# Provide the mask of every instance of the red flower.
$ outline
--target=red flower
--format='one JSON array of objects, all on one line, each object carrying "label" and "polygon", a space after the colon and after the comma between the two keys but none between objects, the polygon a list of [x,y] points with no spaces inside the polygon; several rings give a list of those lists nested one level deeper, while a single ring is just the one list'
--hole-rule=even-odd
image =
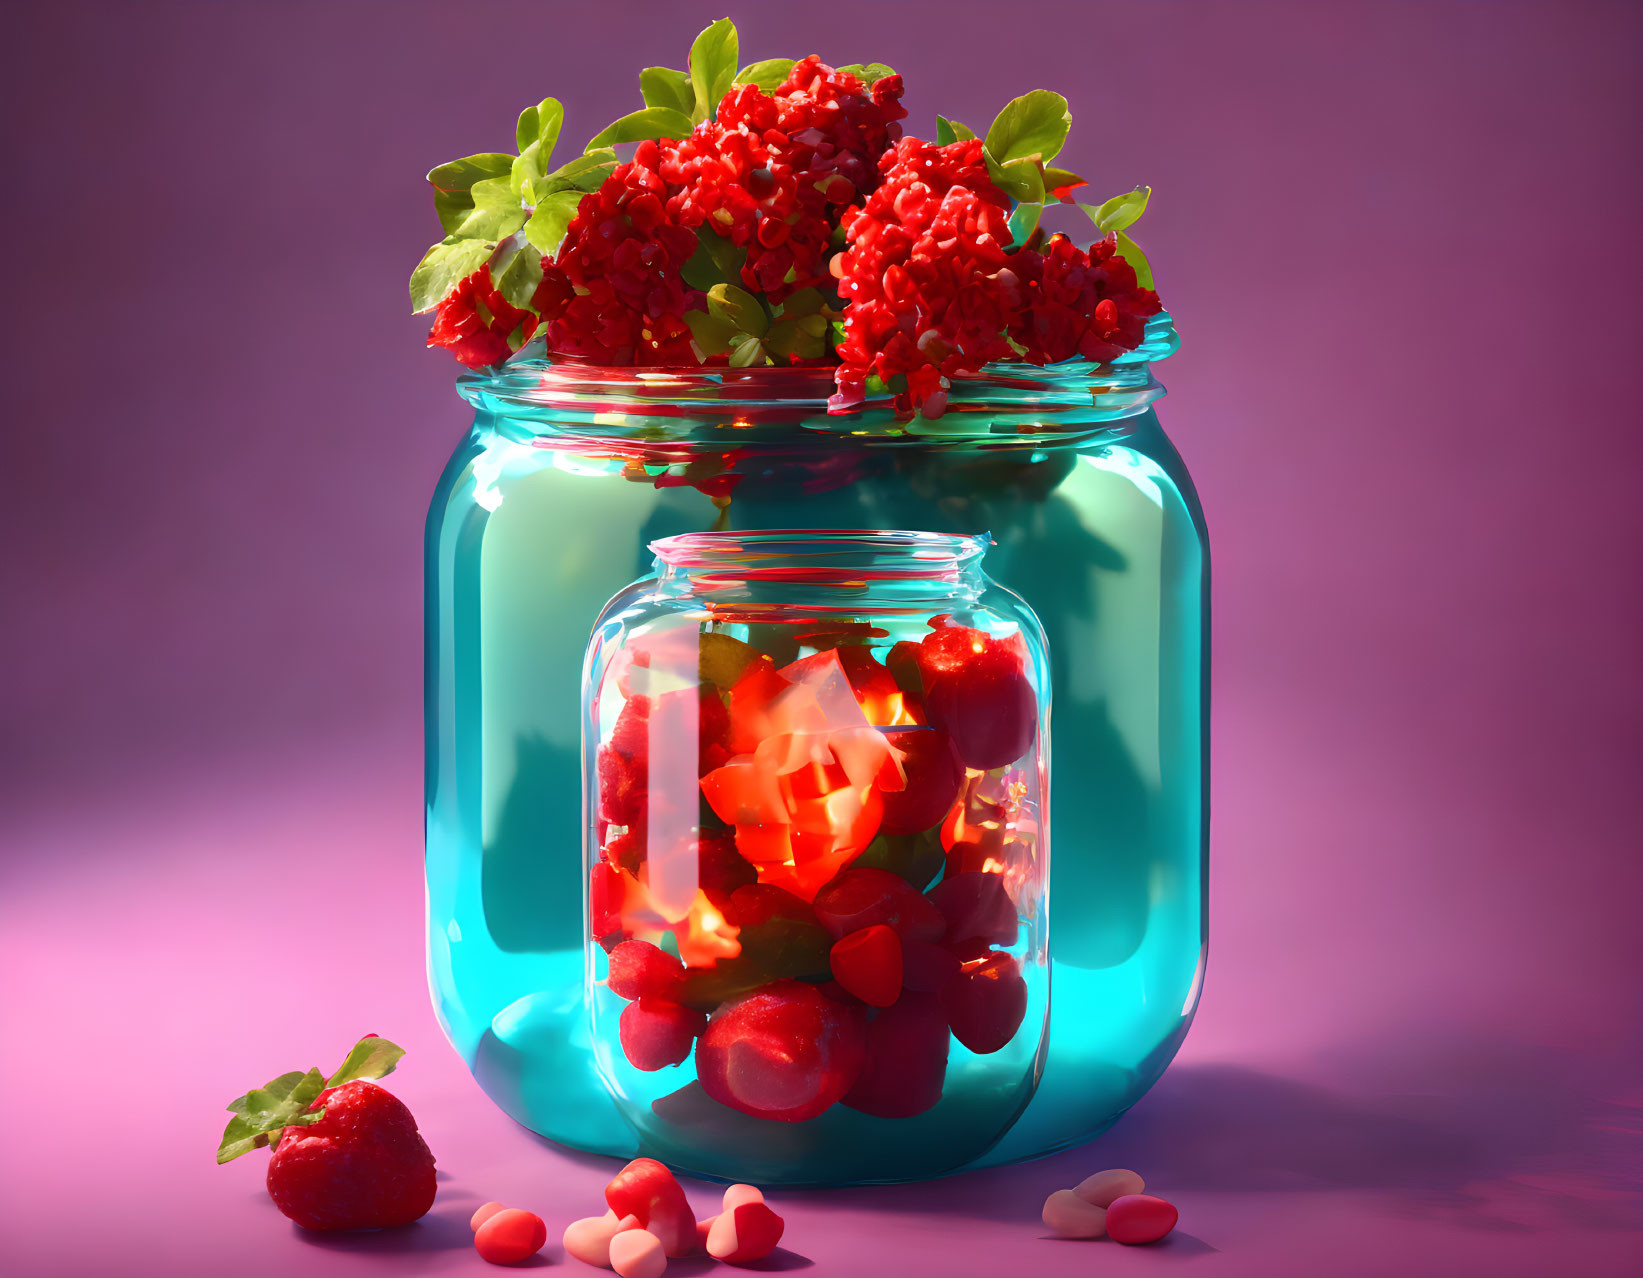
[{"label": "red flower", "polygon": [[439,304],[427,345],[448,347],[460,362],[471,368],[481,368],[504,360],[534,333],[539,320],[535,314],[513,306],[495,288],[487,265],[459,282],[453,291]]},{"label": "red flower", "polygon": [[685,284],[680,271],[698,246],[695,235],[669,215],[667,185],[657,171],[663,153],[655,141],[641,143],[631,163],[620,165],[600,187],[583,198],[553,261],[544,263],[544,276],[533,301],[546,324],[548,349],[609,365],[677,365],[697,362],[683,314],[702,305],[702,294]]},{"label": "red flower", "polygon": [[1096,362],[1109,361],[1141,344],[1147,318],[1161,309],[1157,294],[1139,287],[1134,271],[1109,240],[1099,241],[1084,252],[1065,236],[1055,235],[1045,245],[1041,253],[1017,252],[1009,260],[1024,285],[1028,304],[1011,325],[1011,338],[1026,350],[1022,358],[1033,364],[1055,363],[1079,355]]},{"label": "red flower", "polygon": [[857,400],[867,375],[906,376],[911,403],[933,418],[944,410],[947,379],[1012,354],[1003,334],[1023,301],[1020,284],[1007,259],[1009,201],[988,176],[980,140],[957,141],[943,148],[906,138],[881,159],[882,182],[861,207],[847,210],[842,221],[849,247],[832,262],[847,307],[835,407]]}]

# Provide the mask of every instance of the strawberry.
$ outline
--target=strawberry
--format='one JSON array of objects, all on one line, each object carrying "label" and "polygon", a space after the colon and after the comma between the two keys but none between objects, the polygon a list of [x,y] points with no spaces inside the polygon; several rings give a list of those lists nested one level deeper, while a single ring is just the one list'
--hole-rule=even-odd
[{"label": "strawberry", "polygon": [[219,1164],[271,1143],[275,1146],[267,1171],[267,1191],[281,1212],[300,1226],[318,1231],[384,1228],[412,1223],[430,1210],[436,1194],[434,1159],[405,1104],[370,1080],[390,1073],[404,1051],[386,1040],[370,1034],[358,1043],[341,1068],[327,1080],[314,1068],[306,1074],[291,1072],[236,1100],[218,1152]]}]

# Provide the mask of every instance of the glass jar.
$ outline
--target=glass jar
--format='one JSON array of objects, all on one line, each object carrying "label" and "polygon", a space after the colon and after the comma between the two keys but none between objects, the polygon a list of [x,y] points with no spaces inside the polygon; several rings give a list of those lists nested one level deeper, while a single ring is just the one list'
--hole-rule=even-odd
[{"label": "glass jar", "polygon": [[981,1162],[1017,1160],[1085,1141],[1115,1120],[1156,1081],[1180,1044],[1195,1008],[1203,972],[1207,854],[1208,547],[1192,481],[1151,407],[1162,391],[1150,368],[1178,345],[1167,316],[1159,315],[1139,350],[1109,365],[997,366],[955,384],[944,417],[900,422],[889,403],[871,401],[849,416],[828,415],[826,369],[601,370],[548,361],[531,345],[499,370],[462,376],[458,387],[476,411],[434,494],[427,530],[427,864],[430,980],[441,1024],[486,1091],[520,1123],[572,1147],[630,1157],[639,1143],[608,1094],[594,1057],[583,958],[581,667],[588,636],[608,599],[654,568],[650,542],[685,533],[793,528],[902,529],[992,537],[987,573],[1030,605],[1046,632],[1055,705],[1050,1046],[1037,1090],[1023,1115]]},{"label": "glass jar", "polygon": [[1028,607],[982,572],[983,538],[914,532],[687,533],[654,542],[655,570],[615,596],[595,624],[584,675],[589,877],[588,994],[595,1059],[618,1110],[638,1136],[642,1153],[698,1175],[766,1184],[816,1184],[925,1178],[953,1171],[991,1149],[1029,1101],[1040,1069],[1049,999],[1046,943],[1048,675],[1042,632]]}]

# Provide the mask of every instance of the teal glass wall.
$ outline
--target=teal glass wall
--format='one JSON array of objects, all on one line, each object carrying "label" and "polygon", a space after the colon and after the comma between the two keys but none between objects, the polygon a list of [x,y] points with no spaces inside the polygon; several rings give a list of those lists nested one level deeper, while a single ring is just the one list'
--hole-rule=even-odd
[{"label": "teal glass wall", "polygon": [[992,536],[987,572],[1032,607],[1047,634],[1054,697],[1051,824],[1055,845],[1049,892],[1050,1025],[1044,1070],[1027,1111],[979,1163],[1027,1158],[1090,1139],[1121,1115],[1162,1073],[1189,1027],[1204,972],[1207,834],[1208,550],[1202,515],[1188,473],[1150,406],[1162,392],[1149,368],[1177,345],[1166,316],[1155,317],[1142,350],[1112,366],[1000,367],[954,391],[948,413],[936,422],[899,423],[887,404],[830,418],[825,371],[580,372],[547,364],[529,347],[496,374],[465,376],[460,387],[477,411],[436,489],[427,529],[427,870],[430,979],[439,1020],[485,1090],[520,1123],[569,1146],[628,1157],[639,1141],[610,1100],[596,1070],[583,978],[581,675],[590,631],[609,597],[652,570],[652,540],[711,529],[905,529]]}]

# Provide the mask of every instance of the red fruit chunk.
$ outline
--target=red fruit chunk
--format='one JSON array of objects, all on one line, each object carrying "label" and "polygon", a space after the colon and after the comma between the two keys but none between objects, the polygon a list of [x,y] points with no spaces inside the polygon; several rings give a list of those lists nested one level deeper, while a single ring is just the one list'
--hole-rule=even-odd
[{"label": "red fruit chunk", "polygon": [[778,1244],[784,1230],[784,1220],[763,1202],[747,1202],[726,1210],[717,1217],[707,1235],[706,1249],[713,1258],[731,1264],[747,1264],[767,1258]]},{"label": "red fruit chunk", "polygon": [[641,997],[623,1008],[619,1021],[619,1037],[626,1058],[639,1070],[651,1071],[682,1063],[689,1055],[695,1037],[705,1023],[704,1014],[663,998]]},{"label": "red fruit chunk", "polygon": [[920,665],[926,689],[925,706],[930,723],[947,731],[960,758],[970,767],[985,770],[1006,766],[1024,756],[1037,734],[1037,699],[1026,674],[1020,645],[967,627],[947,626],[926,637],[921,644]]},{"label": "red fruit chunk", "polygon": [[734,892],[757,881],[757,870],[738,853],[732,836],[704,834],[698,842],[698,879],[701,887],[722,910]]},{"label": "red fruit chunk", "polygon": [[621,872],[607,862],[601,861],[593,866],[590,875],[590,922],[593,936],[603,943],[607,937],[618,936],[624,931],[621,911],[625,893]]},{"label": "red fruit chunk", "polygon": [[924,1113],[939,1103],[944,1085],[950,1041],[948,1023],[935,996],[907,993],[893,1006],[882,1011],[867,1028],[867,1059],[854,1087],[844,1096],[842,1104],[864,1113],[884,1118],[905,1118]]},{"label": "red fruit chunk", "polygon": [[783,980],[720,1006],[702,1033],[696,1051],[697,1074],[707,1095],[723,1104],[756,1117],[791,1122],[803,1121],[824,1112],[850,1088],[860,1071],[865,1050],[864,1018],[858,1010],[843,1007],[803,981]]},{"label": "red fruit chunk", "polygon": [[830,968],[839,984],[862,1001],[875,1007],[886,1008],[895,1003],[901,992],[903,981],[903,964],[901,943],[895,931],[887,925],[878,924],[847,935],[834,944],[829,955]]},{"label": "red fruit chunk", "polygon": [[836,940],[848,934],[876,924],[889,924],[903,939],[938,941],[948,926],[939,909],[898,875],[877,868],[857,867],[844,870],[816,894],[814,905],[817,919]]},{"label": "red fruit chunk", "polygon": [[771,885],[751,884],[735,889],[726,912],[727,921],[739,927],[750,927],[780,919],[814,924],[816,920],[811,906],[795,894]]},{"label": "red fruit chunk", "polygon": [[695,1219],[682,1188],[669,1170],[655,1159],[639,1158],[626,1165],[605,1187],[605,1197],[608,1207],[620,1217],[634,1216],[641,1227],[659,1238],[667,1255],[676,1257],[691,1254],[697,1242]]},{"label": "red fruit chunk", "polygon": [[937,995],[961,967],[961,959],[951,951],[939,945],[918,941],[904,941],[902,945],[903,971],[903,985],[909,990]]},{"label": "red fruit chunk", "polygon": [[1015,958],[1009,954],[994,952],[988,956],[966,962],[958,974],[943,987],[940,999],[955,1038],[973,1053],[987,1054],[1001,1050],[1014,1036],[1024,1017],[1027,1000],[1027,988]]},{"label": "red fruit chunk", "polygon": [[470,1218],[470,1230],[476,1232],[481,1225],[492,1216],[506,1209],[505,1205],[494,1200],[483,1205],[474,1212]]},{"label": "red fruit chunk", "polygon": [[958,798],[966,772],[946,732],[929,728],[904,728],[885,733],[891,744],[905,754],[902,765],[907,777],[903,790],[885,792],[881,832],[891,834],[911,834],[926,830],[939,824]]},{"label": "red fruit chunk", "polygon": [[286,1126],[268,1164],[267,1189],[279,1211],[303,1228],[318,1231],[388,1228],[417,1221],[432,1207],[436,1191],[434,1159],[405,1104],[373,1082],[356,1080],[322,1092],[309,1108],[326,1110],[322,1118],[307,1126]]},{"label": "red fruit chunk", "polygon": [[1133,1194],[1119,1197],[1107,1209],[1107,1234],[1117,1242],[1133,1245],[1155,1242],[1167,1235],[1177,1223],[1179,1214],[1177,1208],[1161,1198],[1144,1194]]},{"label": "red fruit chunk", "polygon": [[520,1209],[505,1209],[488,1218],[475,1233],[474,1242],[476,1250],[483,1260],[495,1264],[519,1264],[535,1254],[546,1244],[547,1232],[544,1222],[534,1214]]},{"label": "red fruit chunk", "polygon": [[596,767],[599,791],[599,813],[606,821],[620,825],[634,825],[643,816],[647,783],[647,767],[644,761],[621,753],[609,745],[600,745],[596,758]]},{"label": "red fruit chunk", "polygon": [[948,877],[931,889],[928,895],[946,919],[946,930],[942,938],[943,944],[954,948],[978,941],[986,945],[1009,946],[1016,942],[1019,926],[1016,908],[1000,875],[987,872],[963,872]]},{"label": "red fruit chunk", "polygon": [[619,996],[631,1000],[643,997],[674,998],[685,978],[684,967],[678,958],[649,942],[635,939],[622,942],[609,952],[607,986]]}]

